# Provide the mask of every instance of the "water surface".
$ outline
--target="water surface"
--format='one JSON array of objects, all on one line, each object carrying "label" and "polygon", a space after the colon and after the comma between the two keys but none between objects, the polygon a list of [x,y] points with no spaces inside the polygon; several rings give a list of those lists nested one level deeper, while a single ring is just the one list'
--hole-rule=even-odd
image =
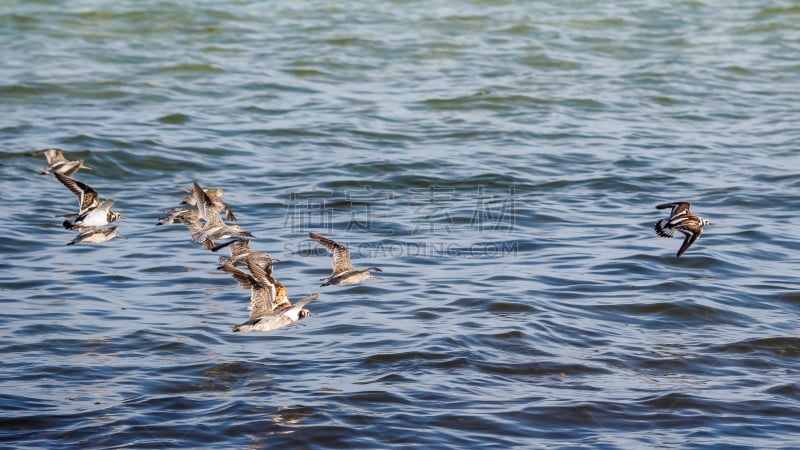
[{"label": "water surface", "polygon": [[[772,1],[749,5],[631,1],[611,5],[591,1],[523,2],[212,2],[7,2],[0,9],[0,188],[4,190],[0,328],[0,442],[19,448],[262,448],[795,448],[800,438],[798,243],[800,108],[800,9],[791,2]],[[270,333],[234,334],[230,327],[245,320],[248,294],[229,276],[216,270],[217,256],[192,243],[183,226],[155,227],[160,211],[176,206],[191,181],[224,189],[241,224],[259,237],[252,245],[282,260],[274,271],[293,299],[321,292],[303,323]],[[53,215],[74,210],[75,198],[51,176],[36,175],[45,162],[24,153],[56,146],[95,169],[75,176],[117,202],[122,238],[100,245],[64,246],[73,237]],[[664,215],[654,204],[684,199],[714,224],[682,258],[674,258],[681,241],[655,237],[651,225]],[[342,288],[317,286],[330,270],[330,257],[306,236],[312,230],[350,244],[356,266],[381,266],[384,278]]]}]

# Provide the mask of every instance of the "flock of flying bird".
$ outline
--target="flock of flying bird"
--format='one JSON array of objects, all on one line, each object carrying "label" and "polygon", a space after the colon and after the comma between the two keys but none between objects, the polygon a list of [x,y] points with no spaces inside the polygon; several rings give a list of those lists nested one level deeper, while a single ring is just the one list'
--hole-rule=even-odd
[{"label": "flock of flying bird", "polygon": [[[234,224],[225,224],[221,212],[230,223],[237,220],[230,208],[220,199],[225,193],[220,189],[203,189],[196,181],[181,202],[187,206],[170,209],[168,215],[160,218],[158,225],[183,224],[191,231],[191,240],[214,252],[229,246],[230,256],[220,256],[218,269],[231,275],[245,289],[250,291],[249,320],[232,328],[235,332],[270,331],[298,321],[310,315],[306,305],[317,298],[318,294],[314,293],[293,304],[289,299],[285,287],[273,277],[273,258],[266,252],[255,251],[250,246],[251,233]],[[111,208],[115,202],[112,198],[100,201],[98,193],[89,186],[71,177],[80,169],[92,170],[82,160],[70,161],[65,158],[61,149],[49,148],[31,153],[47,157],[48,164],[39,174],[51,173],[78,198],[79,213],[58,215],[65,218],[63,227],[79,231],[78,236],[66,245],[89,243],[101,243],[119,236],[116,226],[105,227],[124,216]],[[671,209],[670,216],[655,223],[654,229],[660,237],[673,237],[677,231],[684,235],[684,240],[676,255],[680,257],[701,235],[704,227],[711,224],[707,219],[691,214],[689,202],[675,202],[656,205],[657,209]],[[322,286],[351,284],[378,277],[371,273],[383,271],[376,267],[357,269],[352,266],[348,249],[340,243],[312,232],[308,235],[333,255],[333,271],[330,277],[324,278]],[[239,268],[246,267],[249,273]]]},{"label": "flock of flying bird", "polygon": [[[168,215],[159,219],[158,225],[182,223],[190,230],[192,242],[199,243],[205,248],[215,252],[229,246],[230,256],[220,256],[218,269],[229,274],[246,290],[250,290],[249,319],[233,328],[233,332],[270,331],[298,321],[310,315],[306,305],[317,298],[318,294],[314,293],[293,304],[289,299],[286,288],[273,277],[273,258],[266,252],[255,251],[250,247],[251,233],[237,225],[225,224],[220,213],[224,212],[229,222],[237,220],[229,207],[219,198],[225,193],[218,189],[203,189],[196,181],[190,190],[191,194],[184,197],[182,204],[196,207],[196,209],[180,207],[169,210]],[[350,255],[346,247],[332,240],[311,232],[310,237],[316,240],[333,254],[333,272],[322,285],[346,285],[369,279],[372,271],[381,272],[380,268],[355,269],[350,261]],[[247,267],[247,272],[238,267]]]},{"label": "flock of flying bird", "polygon": [[78,198],[79,209],[77,213],[61,214],[56,217],[64,217],[63,225],[65,229],[78,230],[79,234],[66,245],[72,245],[80,243],[99,243],[107,241],[115,237],[125,237],[117,234],[117,226],[104,227],[112,222],[124,217],[121,213],[110,209],[116,201],[112,199],[104,199],[101,203],[98,193],[89,186],[70,177],[80,169],[93,170],[84,165],[84,160],[70,161],[65,158],[61,149],[49,148],[31,153],[35,156],[41,155],[45,156],[48,162],[48,166],[40,170],[40,174],[47,174],[51,173]]}]

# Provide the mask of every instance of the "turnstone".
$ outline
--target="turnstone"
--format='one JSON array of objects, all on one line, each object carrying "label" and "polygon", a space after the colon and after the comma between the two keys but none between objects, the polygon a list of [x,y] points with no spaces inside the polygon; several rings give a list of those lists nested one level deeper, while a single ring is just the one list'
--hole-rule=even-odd
[{"label": "turnstone", "polygon": [[[220,199],[224,194],[224,189],[217,189],[207,188],[203,189],[206,194],[211,200],[216,208],[221,211],[224,211],[226,215],[226,219],[230,221],[238,221],[232,211],[226,203]],[[190,206],[194,206],[198,203],[197,202],[193,187],[185,188],[182,189],[190,194],[183,197],[181,204],[185,204]]]},{"label": "turnstone", "polygon": [[70,242],[66,245],[72,245],[80,243],[101,243],[112,239],[115,237],[126,239],[124,236],[117,234],[117,226],[107,227],[109,228],[85,227],[80,228],[80,233]]},{"label": "turnstone", "polygon": [[61,173],[69,177],[81,169],[93,170],[89,167],[84,165],[84,161],[82,160],[70,161],[65,158],[61,149],[57,148],[48,148],[30,153],[33,156],[44,155],[46,158],[49,166],[41,169],[39,173],[43,175],[53,172],[54,173]]},{"label": "turnstone", "polygon": [[234,332],[269,331],[277,329],[311,315],[309,310],[302,308],[307,304],[318,297],[317,293],[311,294],[293,305],[289,300],[284,287],[270,276],[260,265],[251,263],[247,265],[251,271],[252,275],[230,265],[224,265],[219,268],[232,275],[242,287],[251,290],[251,300],[248,310],[250,311],[249,320],[232,328]]},{"label": "turnstone", "polygon": [[704,227],[712,224],[708,220],[699,216],[692,215],[690,209],[690,203],[686,202],[676,202],[657,205],[656,209],[664,209],[671,208],[671,212],[669,218],[660,220],[656,222],[654,228],[657,234],[662,237],[673,237],[675,231],[679,231],[685,236],[683,243],[677,253],[676,257],[680,257],[701,235]]},{"label": "turnstone", "polygon": [[312,232],[308,235],[328,250],[333,256],[333,271],[331,276],[327,278],[323,278],[324,282],[321,286],[334,285],[344,285],[356,283],[367,279],[371,277],[381,279],[371,274],[372,271],[378,272],[382,272],[381,268],[371,267],[363,269],[355,269],[351,263],[349,250],[343,245],[332,240]]},{"label": "turnstone", "polygon": [[110,209],[116,201],[112,199],[105,199],[100,203],[98,203],[98,194],[94,189],[83,183],[58,172],[53,172],[56,178],[78,197],[80,210],[77,214],[66,214],[60,216],[68,218],[63,222],[63,226],[68,229],[76,229],[84,227],[96,227],[103,226],[124,217],[121,213],[114,211]]},{"label": "turnstone", "polygon": [[205,225],[198,231],[192,233],[192,242],[200,242],[206,249],[211,249],[215,247],[214,240],[237,238],[250,238],[254,237],[251,233],[243,229],[237,225],[228,225],[223,222],[219,210],[211,199],[199,185],[195,181],[194,186],[195,199],[201,218],[205,221]]},{"label": "turnstone", "polygon": [[100,227],[125,217],[120,213],[109,208],[114,205],[116,201],[112,199],[104,199],[97,207],[71,220],[65,220],[62,225],[68,229],[75,229],[87,227]]}]

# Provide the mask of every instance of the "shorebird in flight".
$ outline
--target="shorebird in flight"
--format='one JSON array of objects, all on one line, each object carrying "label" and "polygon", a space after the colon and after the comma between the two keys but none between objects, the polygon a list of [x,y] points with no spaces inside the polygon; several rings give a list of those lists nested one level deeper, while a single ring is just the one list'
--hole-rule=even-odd
[{"label": "shorebird in flight", "polygon": [[66,214],[60,216],[68,218],[63,222],[63,226],[68,229],[77,229],[85,227],[98,227],[106,225],[119,219],[125,217],[120,213],[110,209],[116,201],[112,199],[105,199],[99,203],[99,196],[97,192],[89,186],[81,182],[59,172],[54,172],[55,177],[72,192],[77,196],[79,204],[79,212],[76,214]]},{"label": "shorebird in flight", "polygon": [[251,262],[261,266],[269,274],[271,275],[273,259],[267,252],[258,252],[252,249],[249,244],[250,239],[241,239],[239,240],[233,240],[216,246],[210,249],[215,252],[222,248],[229,246],[230,250],[230,257],[226,256],[219,256],[219,262],[221,265],[240,266],[248,266]]},{"label": "shorebird in flight", "polygon": [[199,211],[195,209],[175,208],[166,211],[168,215],[159,218],[159,222],[155,225],[170,225],[174,223],[183,223],[185,224],[192,221],[199,221],[200,217]]},{"label": "shorebird in flight", "polygon": [[705,226],[712,225],[710,221],[699,216],[692,215],[689,202],[676,202],[657,205],[656,209],[665,209],[670,208],[671,212],[669,218],[659,220],[654,226],[656,233],[662,237],[673,237],[676,230],[684,235],[684,240],[675,257],[680,257],[701,235]]},{"label": "shorebird in flight", "polygon": [[311,315],[310,311],[303,307],[318,297],[318,293],[314,293],[297,302],[296,304],[289,306],[268,311],[253,311],[257,314],[251,313],[249,320],[233,327],[233,332],[271,331],[296,322]]},{"label": "shorebird in flight", "polygon": [[61,149],[57,148],[48,148],[30,153],[34,156],[44,155],[49,165],[38,172],[43,175],[53,172],[54,173],[60,173],[70,177],[80,169],[93,170],[89,167],[84,165],[84,161],[82,160],[70,161],[65,158]]},{"label": "shorebird in flight", "polygon": [[323,278],[324,282],[321,286],[336,285],[344,285],[356,283],[372,277],[380,279],[380,277],[372,275],[371,272],[383,272],[380,268],[374,267],[370,267],[363,269],[355,269],[351,263],[349,250],[343,245],[330,239],[311,232],[308,236],[315,240],[329,251],[333,256],[333,269],[331,277]]},{"label": "shorebird in flight", "polygon": [[199,185],[196,181],[194,184],[194,194],[197,207],[201,218],[205,221],[205,225],[198,231],[192,233],[192,242],[200,242],[206,249],[211,249],[215,247],[214,240],[227,239],[233,238],[237,239],[254,237],[251,233],[243,229],[237,225],[228,225],[224,223],[220,214],[220,210],[215,205],[213,201]]},{"label": "shorebird in flight", "polygon": [[287,292],[284,286],[272,277],[272,266],[265,267],[255,262],[251,262],[247,264],[250,274],[229,264],[223,264],[217,268],[232,275],[237,282],[245,289],[251,291],[251,303],[248,309],[251,311],[262,303],[269,299],[268,303],[272,309],[291,305]]},{"label": "shorebird in flight", "polygon": [[268,331],[274,330],[295,322],[310,315],[309,310],[302,308],[307,304],[317,298],[318,294],[311,294],[293,305],[290,302],[285,288],[271,276],[271,271],[252,261],[247,264],[251,275],[231,265],[222,265],[219,269],[231,274],[242,287],[251,291],[251,300],[248,309],[250,313],[248,321],[233,327],[233,332]]},{"label": "shorebird in flight", "polygon": [[[238,221],[229,206],[219,198],[224,195],[224,189],[217,189],[207,188],[203,190],[209,198],[217,210],[221,211],[225,211],[226,219],[230,221]],[[197,205],[197,200],[194,191],[194,187],[187,188],[181,188],[189,194],[183,197],[181,204],[192,206]]]},{"label": "shorebird in flight", "polygon": [[72,245],[80,243],[101,243],[112,239],[115,237],[126,239],[124,236],[117,234],[117,226],[107,227],[109,228],[85,227],[80,228],[80,233],[73,240],[65,245]]}]

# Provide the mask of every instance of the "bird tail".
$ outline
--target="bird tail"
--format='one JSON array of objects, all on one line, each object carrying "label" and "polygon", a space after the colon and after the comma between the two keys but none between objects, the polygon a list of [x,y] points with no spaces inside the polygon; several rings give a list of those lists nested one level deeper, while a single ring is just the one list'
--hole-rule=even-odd
[{"label": "bird tail", "polygon": [[673,237],[673,230],[665,227],[668,223],[668,220],[662,219],[655,223],[654,229],[659,236],[668,238]]}]

